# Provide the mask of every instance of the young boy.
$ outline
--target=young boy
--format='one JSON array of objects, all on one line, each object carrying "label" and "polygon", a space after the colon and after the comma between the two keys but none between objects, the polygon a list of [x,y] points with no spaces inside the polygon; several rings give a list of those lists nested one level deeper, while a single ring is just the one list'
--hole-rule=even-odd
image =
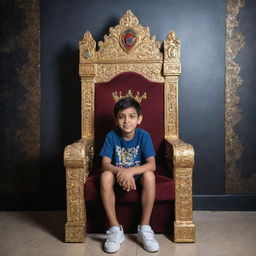
[{"label": "young boy", "polygon": [[124,234],[122,226],[118,222],[115,210],[115,199],[114,186],[116,182],[126,191],[136,190],[136,182],[140,182],[142,186],[142,193],[141,197],[142,209],[142,214],[140,224],[138,227],[138,241],[142,243],[145,250],[154,252],[159,250],[159,245],[154,236],[154,232],[149,225],[152,210],[155,198],[155,177],[154,172],[156,168],[155,161],[155,154],[150,135],[145,131],[136,127],[142,122],[141,106],[135,99],[128,97],[119,100],[114,107],[115,120],[118,130],[113,130],[107,134],[105,141],[100,153],[102,157],[101,195],[106,214],[110,223],[110,227],[107,231],[107,238],[104,245],[104,250],[110,254],[119,250],[121,244],[124,240]]}]

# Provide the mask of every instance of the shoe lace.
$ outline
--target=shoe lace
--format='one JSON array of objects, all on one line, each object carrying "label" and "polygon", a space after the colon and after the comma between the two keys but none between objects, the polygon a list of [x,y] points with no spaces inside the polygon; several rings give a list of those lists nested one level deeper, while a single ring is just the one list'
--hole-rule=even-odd
[{"label": "shoe lace", "polygon": [[143,231],[142,233],[144,238],[148,239],[146,240],[156,241],[155,238],[155,236],[153,235],[155,235],[153,231]]},{"label": "shoe lace", "polygon": [[106,242],[112,242],[116,243],[116,242],[119,232],[113,232],[107,231],[107,235]]}]

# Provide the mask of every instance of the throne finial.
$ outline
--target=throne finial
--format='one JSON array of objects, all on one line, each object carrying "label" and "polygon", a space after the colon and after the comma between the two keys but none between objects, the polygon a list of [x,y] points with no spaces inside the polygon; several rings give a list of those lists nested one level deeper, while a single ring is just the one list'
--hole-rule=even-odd
[{"label": "throne finial", "polygon": [[126,95],[122,95],[122,94],[121,90],[119,93],[119,97],[117,91],[113,92],[112,95],[115,102],[116,102],[123,98],[128,97],[134,98],[138,103],[142,103],[140,102],[144,99],[147,99],[147,95],[146,92],[141,96],[140,97],[140,93],[138,90],[135,96],[132,92],[131,89],[129,89],[127,94]]}]

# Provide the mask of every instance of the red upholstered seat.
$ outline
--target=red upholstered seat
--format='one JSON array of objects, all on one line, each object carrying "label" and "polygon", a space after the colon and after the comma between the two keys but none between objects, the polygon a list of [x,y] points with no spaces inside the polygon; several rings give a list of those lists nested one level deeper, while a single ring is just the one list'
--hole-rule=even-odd
[{"label": "red upholstered seat", "polygon": [[[156,201],[163,201],[174,200],[174,184],[173,179],[170,178],[165,176],[160,175],[156,175]],[[99,201],[101,200],[100,195],[100,188],[99,175],[92,175],[87,178],[87,180],[85,184],[85,200],[88,201]],[[123,190],[118,188],[118,184],[116,187],[116,192],[118,193],[117,200],[119,202],[131,202],[135,203],[136,202],[140,203],[140,194],[141,190],[139,186],[136,191],[132,191],[128,192],[124,191]]]},{"label": "red upholstered seat", "polygon": [[[171,233],[173,229],[172,222],[174,219],[174,183],[172,178],[156,174],[156,198],[151,217],[151,221],[150,224],[156,233]],[[85,191],[86,211],[88,220],[86,229],[88,233],[105,233],[109,226],[101,200],[100,195],[100,182],[99,175],[92,175],[87,178],[85,186]],[[116,208],[119,222],[121,223],[126,233],[136,233],[137,225],[139,224],[141,216],[141,206],[140,201],[141,187],[138,187],[136,191],[126,192],[116,187],[116,191],[118,194]]]}]

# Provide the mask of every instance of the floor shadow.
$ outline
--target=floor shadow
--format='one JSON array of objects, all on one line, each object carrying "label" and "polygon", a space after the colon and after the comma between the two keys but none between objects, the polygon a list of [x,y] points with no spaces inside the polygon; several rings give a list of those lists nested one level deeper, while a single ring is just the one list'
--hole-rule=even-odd
[{"label": "floor shadow", "polygon": [[90,239],[94,241],[100,242],[102,251],[104,251],[104,247],[105,237],[102,238],[100,237],[91,236]]},{"label": "floor shadow", "polygon": [[135,244],[140,245],[140,244],[137,239],[137,234],[127,234],[126,237],[130,240],[134,242]]},{"label": "floor shadow", "polygon": [[25,211],[27,212],[18,212],[20,213],[20,217],[27,223],[32,225],[49,234],[53,236],[62,242],[66,241],[65,240],[65,232],[66,212],[64,211],[51,211],[37,212],[33,211],[29,212]]},{"label": "floor shadow", "polygon": [[165,237],[169,240],[174,243],[174,234],[172,233],[170,234],[164,234]]}]

